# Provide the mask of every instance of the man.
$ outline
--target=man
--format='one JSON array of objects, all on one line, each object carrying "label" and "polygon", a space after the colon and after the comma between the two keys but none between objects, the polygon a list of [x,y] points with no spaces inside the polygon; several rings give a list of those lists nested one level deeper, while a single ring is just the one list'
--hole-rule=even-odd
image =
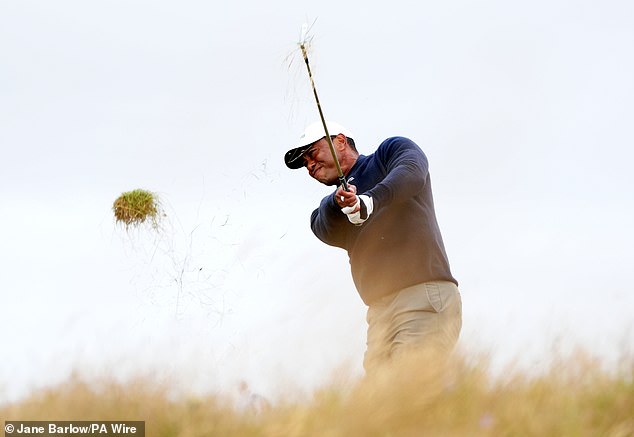
[{"label": "man", "polygon": [[[420,148],[408,138],[392,137],[382,142],[375,152],[367,156],[358,154],[351,131],[333,122],[327,122],[328,131],[342,172],[348,184],[348,192],[341,186],[324,198],[311,216],[311,230],[324,243],[347,250],[354,282],[361,299],[368,307],[367,349],[363,364],[367,372],[375,370],[405,350],[427,350],[445,355],[451,351],[457,340],[461,329],[462,307],[457,282],[452,275],[435,214],[427,158]],[[332,186],[338,183],[338,170],[320,121],[307,126],[298,145],[285,154],[285,163],[290,169],[306,168],[311,177],[326,185]]]}]

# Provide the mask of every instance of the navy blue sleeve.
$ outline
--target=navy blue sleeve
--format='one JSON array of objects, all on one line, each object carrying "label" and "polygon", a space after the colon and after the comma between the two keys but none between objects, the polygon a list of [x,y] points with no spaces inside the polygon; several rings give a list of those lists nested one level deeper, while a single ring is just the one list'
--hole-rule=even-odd
[{"label": "navy blue sleeve", "polygon": [[428,177],[428,160],[422,150],[411,140],[401,137],[394,137],[386,140],[380,145],[375,154],[379,161],[383,164],[386,175],[384,179],[374,187],[365,193],[373,198],[375,202],[375,208],[382,208],[393,203],[400,203],[421,192]]},{"label": "navy blue sleeve", "polygon": [[314,234],[323,242],[331,246],[344,247],[346,238],[345,226],[348,222],[346,217],[336,203],[334,197],[334,193],[323,198],[318,208],[311,213],[311,228]]}]

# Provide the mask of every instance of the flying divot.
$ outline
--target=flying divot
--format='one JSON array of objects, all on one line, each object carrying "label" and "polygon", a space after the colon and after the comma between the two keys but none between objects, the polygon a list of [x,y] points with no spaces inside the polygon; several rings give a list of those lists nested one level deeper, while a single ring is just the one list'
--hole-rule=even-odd
[{"label": "flying divot", "polygon": [[155,193],[141,189],[136,189],[121,194],[114,202],[112,207],[116,222],[125,226],[126,229],[133,227],[138,227],[144,223],[149,222],[154,229],[158,228],[162,212],[158,197]]}]

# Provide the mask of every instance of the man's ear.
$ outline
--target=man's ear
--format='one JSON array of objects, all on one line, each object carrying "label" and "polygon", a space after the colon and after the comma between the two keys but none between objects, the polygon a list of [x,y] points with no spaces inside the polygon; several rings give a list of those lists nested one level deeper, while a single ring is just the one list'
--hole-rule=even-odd
[{"label": "man's ear", "polygon": [[335,136],[336,147],[339,151],[343,151],[345,148],[347,144],[347,140],[345,136],[341,133],[340,133]]}]

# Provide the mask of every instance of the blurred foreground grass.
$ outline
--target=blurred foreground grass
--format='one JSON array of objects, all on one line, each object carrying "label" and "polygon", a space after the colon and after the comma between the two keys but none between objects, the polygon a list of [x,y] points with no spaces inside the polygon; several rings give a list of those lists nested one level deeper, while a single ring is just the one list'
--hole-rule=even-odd
[{"label": "blurred foreground grass", "polygon": [[493,377],[486,362],[469,362],[461,357],[439,366],[424,357],[412,357],[394,365],[390,372],[380,374],[371,380],[349,381],[322,388],[303,401],[279,399],[259,413],[238,408],[229,398],[218,395],[196,396],[174,396],[173,387],[161,387],[151,380],[138,379],[124,384],[110,381],[86,382],[75,378],[61,385],[34,393],[21,401],[0,407],[0,417],[6,420],[145,420],[147,436],[486,436],[634,436],[634,359],[625,359],[617,369],[605,370],[598,361],[579,353],[566,359],[553,362],[547,370],[535,375],[512,371]]}]

